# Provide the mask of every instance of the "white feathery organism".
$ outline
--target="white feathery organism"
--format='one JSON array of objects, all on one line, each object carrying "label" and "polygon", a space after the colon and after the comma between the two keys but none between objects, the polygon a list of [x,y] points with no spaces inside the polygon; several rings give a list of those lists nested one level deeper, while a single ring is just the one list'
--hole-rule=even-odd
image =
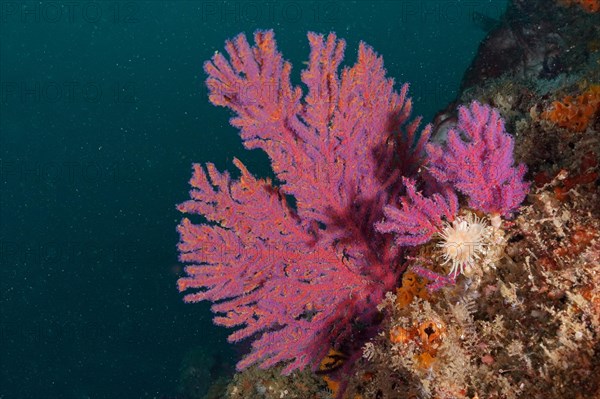
[{"label": "white feathery organism", "polygon": [[486,253],[487,239],[491,233],[491,228],[485,219],[479,218],[470,212],[465,216],[459,216],[451,223],[446,223],[439,234],[442,240],[436,245],[442,249],[443,264],[451,264],[450,276],[456,276],[460,273],[464,273],[466,268],[470,268]]}]

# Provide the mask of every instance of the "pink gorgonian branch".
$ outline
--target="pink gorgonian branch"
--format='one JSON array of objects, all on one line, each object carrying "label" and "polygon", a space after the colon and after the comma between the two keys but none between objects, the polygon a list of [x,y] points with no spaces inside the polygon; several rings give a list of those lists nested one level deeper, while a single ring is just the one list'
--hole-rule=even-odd
[{"label": "pink gorgonian branch", "polygon": [[384,219],[375,224],[376,230],[382,233],[394,233],[396,244],[402,246],[413,246],[425,243],[430,240],[433,235],[440,230],[445,220],[452,220],[458,211],[458,201],[456,196],[450,188],[446,187],[443,192],[434,194],[428,197],[417,191],[414,180],[405,178],[403,181],[406,188],[406,194],[400,197],[400,207],[389,205],[384,208]]},{"label": "pink gorgonian branch", "polygon": [[471,208],[491,214],[496,214],[506,217],[511,215],[519,206],[527,194],[529,185],[524,179],[526,168],[524,164],[514,165],[513,153],[515,140],[505,131],[504,123],[497,110],[474,101],[467,107],[463,106],[459,107],[459,116],[457,126],[449,131],[446,146],[431,143],[426,146],[429,172],[441,183],[452,185],[468,198],[468,204]]},{"label": "pink gorgonian branch", "polygon": [[[278,52],[272,31],[257,31],[251,47],[243,33],[225,45],[227,54],[217,53],[205,65],[210,102],[233,110],[231,124],[238,128],[245,147],[262,149],[268,155],[279,185],[254,177],[239,160],[233,160],[240,172],[240,179],[232,179],[227,172],[220,173],[212,164],[194,166],[191,199],[178,206],[182,212],[203,217],[207,222],[198,224],[185,217],[178,228],[180,260],[188,266],[178,284],[187,302],[212,301],[216,324],[238,329],[228,337],[233,342],[246,338],[253,339],[251,352],[237,364],[239,370],[257,362],[263,368],[284,362],[284,374],[309,365],[315,369],[331,347],[361,344],[357,336],[369,329],[377,315],[376,304],[396,285],[401,273],[400,251],[389,244],[391,239],[376,232],[373,224],[383,216],[383,207],[394,200],[402,188],[402,175],[414,173],[424,161],[424,146],[429,136],[429,127],[418,133],[419,118],[410,122],[411,102],[405,85],[396,93],[393,80],[387,77],[382,58],[364,43],[360,43],[357,61],[350,67],[341,68],[346,43],[331,33],[327,37],[309,32],[310,52],[308,67],[300,74],[308,92],[290,82],[291,65]],[[368,326],[358,331],[356,326]]]}]

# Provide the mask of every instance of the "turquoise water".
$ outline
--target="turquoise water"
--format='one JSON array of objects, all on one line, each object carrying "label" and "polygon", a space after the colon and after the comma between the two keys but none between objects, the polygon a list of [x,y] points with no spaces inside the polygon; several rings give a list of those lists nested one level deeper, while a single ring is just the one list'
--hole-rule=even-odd
[{"label": "turquoise water", "polygon": [[186,199],[191,162],[214,162],[219,169],[232,169],[231,159],[238,156],[256,176],[269,176],[271,170],[263,153],[244,151],[235,129],[228,125],[229,111],[211,106],[207,101],[202,63],[238,32],[252,33],[255,29],[274,29],[280,50],[294,65],[292,79],[298,85],[300,71],[309,54],[306,31],[335,32],[347,41],[345,64],[354,63],[358,42],[363,39],[383,55],[388,73],[399,82],[410,82],[415,112],[428,120],[456,96],[462,76],[486,33],[477,21],[479,13],[497,19],[505,8],[505,1],[430,1],[326,2],[161,2],[0,2],[0,175],[1,264],[0,271],[0,398],[187,398],[181,388],[192,369],[204,384],[196,388],[199,393],[216,377],[227,374],[244,348],[226,344],[227,331],[212,325],[209,304],[184,305],[174,283],[181,270],[177,262],[175,227],[180,217],[174,205]]}]

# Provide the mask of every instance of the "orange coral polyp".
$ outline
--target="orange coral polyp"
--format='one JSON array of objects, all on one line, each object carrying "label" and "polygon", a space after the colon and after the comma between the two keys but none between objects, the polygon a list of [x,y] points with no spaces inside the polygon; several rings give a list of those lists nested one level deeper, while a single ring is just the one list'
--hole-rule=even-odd
[{"label": "orange coral polyp", "polygon": [[395,344],[397,343],[404,344],[406,343],[414,337],[414,333],[413,332],[399,326],[395,326],[397,327],[393,327],[390,331],[390,341]]},{"label": "orange coral polyp", "polygon": [[421,299],[426,300],[430,299],[426,287],[427,282],[422,278],[421,278],[411,271],[408,271],[403,275],[401,287],[396,289],[396,306],[399,308],[403,308],[407,306],[411,303],[415,296]]}]

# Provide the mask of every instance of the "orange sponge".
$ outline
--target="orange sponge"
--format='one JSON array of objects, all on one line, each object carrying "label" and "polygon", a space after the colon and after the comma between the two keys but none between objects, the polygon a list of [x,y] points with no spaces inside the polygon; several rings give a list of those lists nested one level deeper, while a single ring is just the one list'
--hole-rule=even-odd
[{"label": "orange sponge", "polygon": [[554,101],[549,109],[542,113],[542,117],[555,123],[559,126],[563,128],[578,132],[584,132],[589,123],[598,111],[600,106],[600,85],[595,85],[590,87],[587,91],[577,97],[569,96],[565,97],[562,101]]},{"label": "orange sponge", "polygon": [[600,9],[600,1],[598,0],[562,0],[562,3],[569,6],[575,4],[579,4],[582,8],[588,12],[593,13],[598,12]]}]

